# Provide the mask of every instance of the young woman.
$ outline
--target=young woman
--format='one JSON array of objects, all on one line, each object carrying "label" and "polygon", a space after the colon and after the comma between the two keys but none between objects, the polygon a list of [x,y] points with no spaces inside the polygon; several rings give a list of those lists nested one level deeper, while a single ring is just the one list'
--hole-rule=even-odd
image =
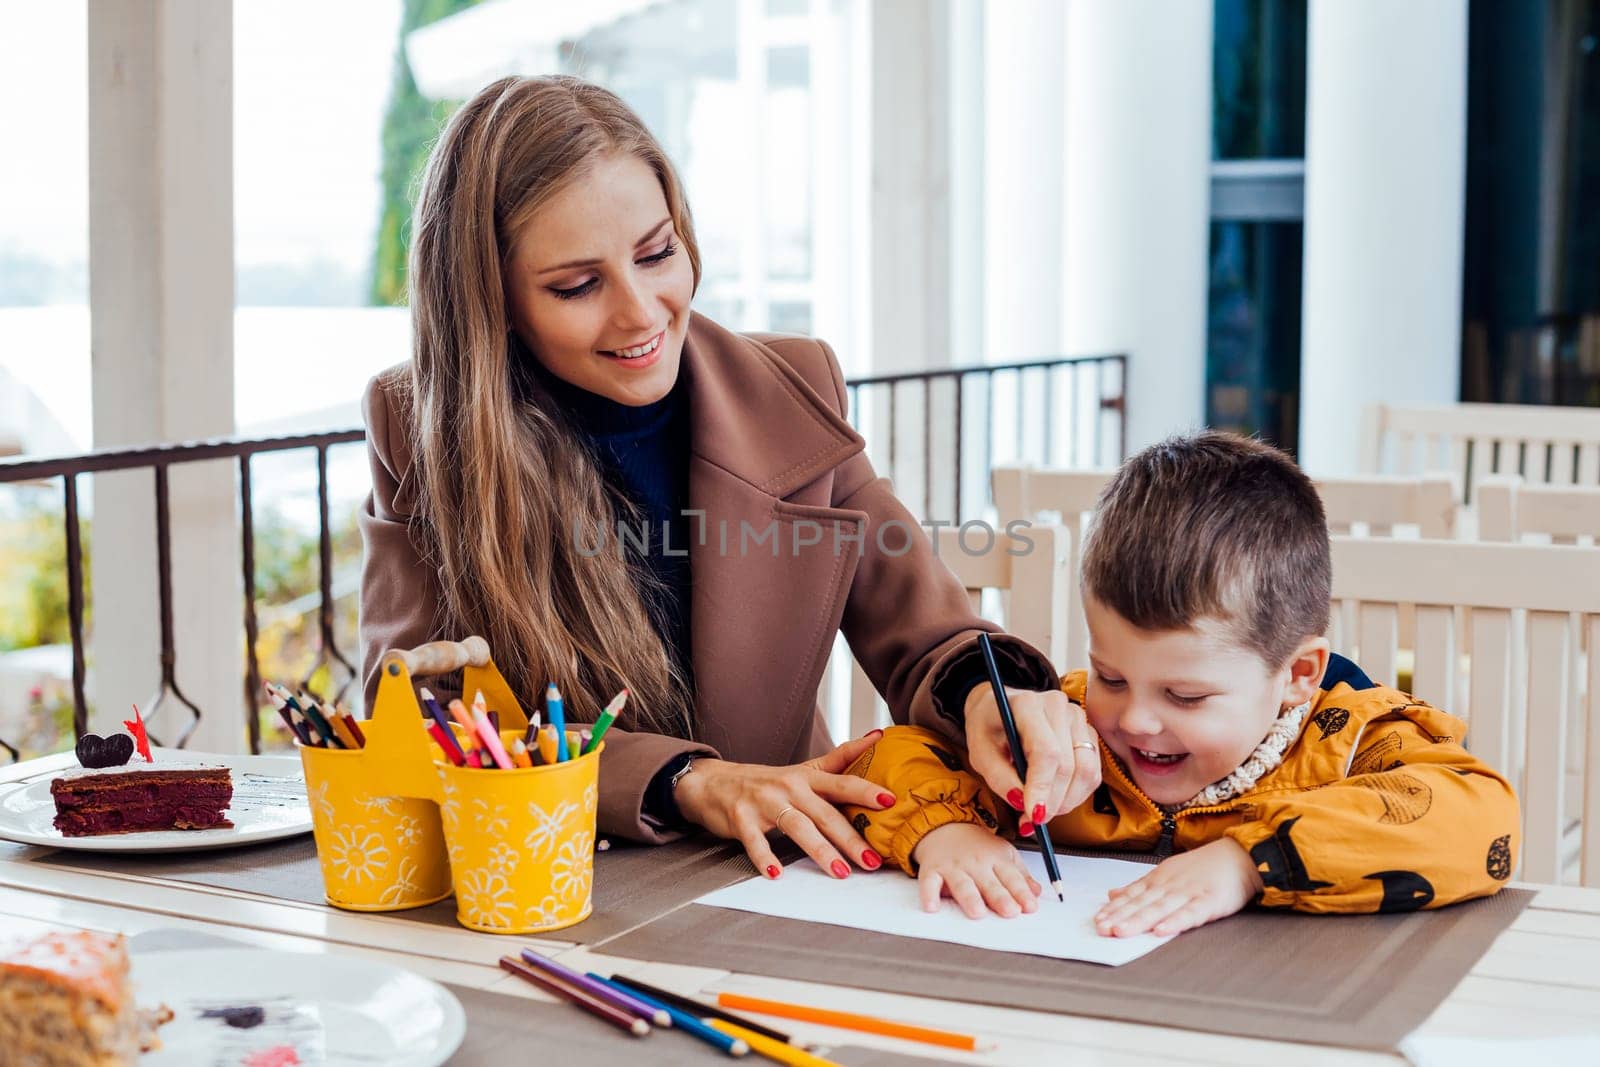
[{"label": "young woman", "polygon": [[383,650],[481,633],[514,690],[534,707],[548,680],[560,686],[571,716],[582,722],[625,685],[631,694],[623,725],[607,733],[599,812],[601,831],[653,843],[695,826],[742,843],[759,871],[781,873],[766,836],[776,829],[837,877],[882,863],[835,805],[892,806],[895,798],[844,771],[874,736],[833,747],[814,701],[826,659],[839,629],[898,720],[963,734],[975,771],[1037,822],[1086,798],[1100,780],[1093,733],[1042,655],[1012,637],[997,640],[1031,766],[1026,785],[1016,780],[974,642],[983,622],[912,517],[873,471],[846,419],[842,376],[830,349],[814,339],[734,334],[690,310],[701,266],[685,193],[657,141],[617,96],[574,78],[506,78],[485,88],[452,118],[431,156],[416,209],[410,275],[414,357],[373,380],[364,401],[374,488],[361,519],[365,548],[360,628],[371,699]]}]

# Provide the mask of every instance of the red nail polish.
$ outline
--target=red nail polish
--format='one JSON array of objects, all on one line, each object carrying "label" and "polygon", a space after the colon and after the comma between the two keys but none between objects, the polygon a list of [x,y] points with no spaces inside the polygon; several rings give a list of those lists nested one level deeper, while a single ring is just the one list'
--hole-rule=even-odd
[{"label": "red nail polish", "polygon": [[863,866],[870,870],[876,870],[882,866],[882,858],[873,849],[867,849],[863,851],[861,859]]},{"label": "red nail polish", "polygon": [[1045,822],[1045,807],[1041,804],[1036,804],[1033,809],[1032,818],[1032,822],[1037,823],[1041,823]]},{"label": "red nail polish", "polygon": [[1012,789],[1006,796],[1007,801],[1016,811],[1020,812],[1024,810],[1024,801],[1021,789]]},{"label": "red nail polish", "polygon": [[1033,824],[1026,820],[1019,822],[1018,829],[1019,834],[1024,837],[1032,836],[1034,832],[1034,828]]},{"label": "red nail polish", "polygon": [[782,868],[775,864],[766,866],[765,873],[769,879],[774,879],[778,878]]},{"label": "red nail polish", "polygon": [[887,808],[892,807],[896,804],[896,799],[894,795],[890,793],[879,793],[876,799],[880,807]]},{"label": "red nail polish", "polygon": [[843,879],[847,877],[849,873],[849,869],[845,862],[841,860],[834,860],[830,866],[831,871],[836,878]]}]

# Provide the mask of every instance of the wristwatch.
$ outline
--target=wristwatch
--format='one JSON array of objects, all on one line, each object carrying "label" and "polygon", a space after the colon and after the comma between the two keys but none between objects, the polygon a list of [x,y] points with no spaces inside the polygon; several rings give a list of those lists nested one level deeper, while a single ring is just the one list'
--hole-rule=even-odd
[{"label": "wristwatch", "polygon": [[701,755],[690,755],[685,758],[682,766],[675,770],[668,779],[667,786],[668,793],[675,798],[676,789],[683,778],[690,773],[696,761],[705,757]]}]

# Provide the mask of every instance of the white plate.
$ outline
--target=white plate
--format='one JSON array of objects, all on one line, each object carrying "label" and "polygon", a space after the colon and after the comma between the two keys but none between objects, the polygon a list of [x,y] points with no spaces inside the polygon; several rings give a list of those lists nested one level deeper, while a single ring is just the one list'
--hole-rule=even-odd
[{"label": "white plate", "polygon": [[221,1021],[200,1016],[200,1005],[265,1006],[276,1011],[293,1010],[306,1022],[301,1032],[312,1042],[321,1041],[327,1059],[305,1061],[326,1063],[330,1067],[363,1064],[391,1067],[437,1067],[456,1051],[465,1036],[465,1013],[456,997],[437,983],[398,967],[338,955],[227,948],[134,953],[131,962],[136,1001],[145,1008],[166,1004],[176,1016],[159,1030],[163,1049],[140,1058],[140,1067],[167,1067],[225,1062],[215,1057],[222,1041],[280,1043],[284,1031],[272,1025],[232,1031]]},{"label": "white plate", "polygon": [[49,782],[61,772],[48,772],[0,794],[0,838],[57,848],[109,852],[165,852],[215,849],[269,841],[312,831],[301,762],[295,757],[197,753],[156,747],[152,752],[157,766],[166,761],[199,760],[231,767],[234,793],[228,813],[234,827],[203,830],[159,831],[77,837],[64,836],[53,826],[55,808]]}]

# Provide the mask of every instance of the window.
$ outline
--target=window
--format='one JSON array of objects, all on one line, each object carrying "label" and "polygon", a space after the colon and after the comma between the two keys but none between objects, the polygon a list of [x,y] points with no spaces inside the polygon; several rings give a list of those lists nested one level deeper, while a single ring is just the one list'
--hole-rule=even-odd
[{"label": "window", "polygon": [[1306,0],[1215,0],[1213,56],[1213,162],[1207,341],[1206,416],[1209,426],[1262,437],[1293,452],[1298,444],[1306,58]]}]

